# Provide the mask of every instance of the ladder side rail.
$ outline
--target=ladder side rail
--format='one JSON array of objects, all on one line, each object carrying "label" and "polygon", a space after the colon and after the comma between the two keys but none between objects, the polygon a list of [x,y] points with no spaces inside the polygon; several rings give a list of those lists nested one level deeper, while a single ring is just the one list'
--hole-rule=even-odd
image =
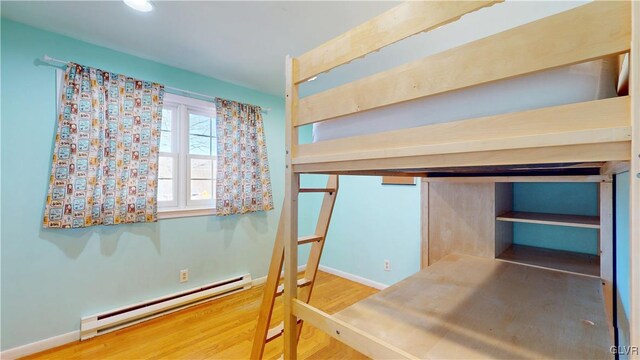
[{"label": "ladder side rail", "polygon": [[279,222],[266,281],[264,287],[264,291],[252,347],[251,359],[256,360],[262,359],[274,306],[276,297],[276,293],[280,279],[284,258],[284,246],[283,242],[284,222],[284,218],[281,213]]}]

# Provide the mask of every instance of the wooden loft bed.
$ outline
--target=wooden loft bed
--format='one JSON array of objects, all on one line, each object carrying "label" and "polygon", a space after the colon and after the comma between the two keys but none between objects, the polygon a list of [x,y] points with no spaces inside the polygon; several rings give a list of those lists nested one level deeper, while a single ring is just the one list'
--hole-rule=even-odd
[{"label": "wooden loft bed", "polygon": [[[631,173],[631,219],[638,219],[640,211],[640,145],[640,78],[636,69],[640,68],[640,2],[593,2],[397,67],[300,99],[297,90],[306,80],[416,34],[435,29],[498,1],[452,2],[407,2],[296,58],[286,57],[286,164],[284,218],[285,269],[284,290],[284,358],[296,359],[297,321],[306,321],[366,355],[376,358],[463,357],[552,357],[573,346],[611,344],[607,328],[601,326],[605,313],[598,279],[461,255],[449,255],[412,277],[332,317],[297,299],[298,198],[300,173],[422,176],[454,182],[461,174],[476,181],[537,175],[543,180],[558,181],[558,176],[585,178],[610,175],[629,165]],[[305,144],[298,142],[299,127],[329,120],[334,121],[356,113],[373,114],[379,109],[423,98],[629,52],[629,95],[496,115]],[[541,318],[519,318],[517,310],[526,311],[509,297],[525,300],[534,293],[521,289],[501,297],[525,277],[553,303],[577,305],[567,332],[559,333],[557,327],[563,325],[563,310],[537,303],[531,304]],[[629,320],[630,344],[640,345],[640,263],[631,255],[631,311]],[[640,254],[640,222],[632,221],[630,235],[631,254]],[[572,357],[601,357],[601,348],[587,347],[580,353],[567,354]],[[494,306],[501,306],[511,316],[509,324],[496,322]],[[422,328],[408,342],[400,340],[416,329],[418,319]],[[541,344],[535,346],[520,338],[519,334]],[[469,273],[462,284],[457,274]],[[419,341],[427,342],[426,347],[415,349]],[[569,285],[581,291],[562,291]],[[450,311],[441,310],[448,303]]]}]

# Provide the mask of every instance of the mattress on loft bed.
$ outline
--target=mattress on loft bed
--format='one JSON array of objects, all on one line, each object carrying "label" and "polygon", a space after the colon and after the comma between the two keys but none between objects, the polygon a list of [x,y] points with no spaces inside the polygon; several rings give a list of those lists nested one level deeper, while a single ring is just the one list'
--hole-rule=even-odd
[{"label": "mattress on loft bed", "polygon": [[532,74],[414,100],[403,103],[346,116],[314,124],[313,129],[313,142],[375,133],[486,116],[607,98],[616,96],[616,89],[618,77],[616,59],[611,57],[593,61],[554,69]]},{"label": "mattress on loft bed", "polygon": [[414,275],[380,292],[337,313],[336,317],[418,358],[433,359],[484,359],[488,358],[511,359],[527,358],[532,359],[554,358],[565,359],[599,359],[612,358],[609,348],[612,344],[606,318],[601,284],[598,278],[465,255],[452,254]]}]

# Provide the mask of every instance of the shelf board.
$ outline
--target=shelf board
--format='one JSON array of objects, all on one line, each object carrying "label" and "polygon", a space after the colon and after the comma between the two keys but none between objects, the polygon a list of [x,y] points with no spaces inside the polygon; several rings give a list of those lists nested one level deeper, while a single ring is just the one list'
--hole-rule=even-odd
[{"label": "shelf board", "polygon": [[600,256],[579,253],[527,246],[519,245],[512,245],[496,258],[503,261],[526,265],[579,274],[600,277]]},{"label": "shelf board", "polygon": [[467,255],[449,254],[417,273],[337,313],[335,317],[364,332],[421,359],[458,358],[478,359],[497,358],[559,358],[609,358],[610,336],[600,279],[592,277],[542,269]]},{"label": "shelf board", "polygon": [[571,215],[542,213],[522,212],[509,212],[496,217],[496,220],[502,221],[517,222],[552,225],[576,227],[599,229],[600,227],[600,220],[598,216]]}]

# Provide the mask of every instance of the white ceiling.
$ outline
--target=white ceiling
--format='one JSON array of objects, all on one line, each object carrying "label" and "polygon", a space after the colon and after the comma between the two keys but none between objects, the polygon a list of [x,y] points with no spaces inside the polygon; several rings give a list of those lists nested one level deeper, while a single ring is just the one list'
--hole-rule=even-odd
[{"label": "white ceiling", "polygon": [[2,16],[17,21],[109,48],[273,94],[282,96],[284,87],[284,60],[287,53],[296,56],[383,12],[394,6],[398,2],[383,2],[357,1],[345,2],[323,1],[272,2],[226,1],[154,1],[155,9],[149,13],[140,13],[129,8],[120,1],[55,1],[13,2],[1,1]]}]

